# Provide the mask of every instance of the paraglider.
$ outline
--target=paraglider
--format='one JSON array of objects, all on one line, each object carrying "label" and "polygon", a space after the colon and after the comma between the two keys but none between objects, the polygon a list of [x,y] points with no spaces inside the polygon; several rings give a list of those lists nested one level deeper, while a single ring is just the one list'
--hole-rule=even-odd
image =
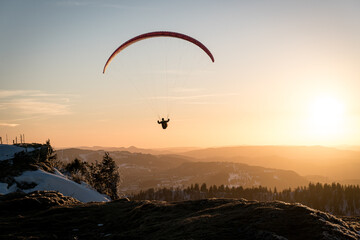
[{"label": "paraglider", "polygon": [[[215,61],[213,56],[209,49],[203,44],[199,41],[187,35],[175,32],[165,31],[154,31],[156,32],[151,32],[139,35],[130,39],[119,46],[110,56],[106,62],[104,67],[103,69],[103,73],[104,75],[110,63],[115,57],[115,56],[121,52],[126,48],[131,45],[139,41],[151,38],[160,37],[169,37],[181,39],[189,42],[197,46],[204,51],[211,60],[213,62]],[[169,117],[166,121],[163,117],[161,121],[156,121],[161,125],[163,129],[166,129],[170,120]]]},{"label": "paraglider", "polygon": [[157,121],[159,125],[160,124],[161,124],[163,129],[166,129],[168,125],[167,123],[170,121],[169,117],[166,121],[163,117],[161,121]]}]

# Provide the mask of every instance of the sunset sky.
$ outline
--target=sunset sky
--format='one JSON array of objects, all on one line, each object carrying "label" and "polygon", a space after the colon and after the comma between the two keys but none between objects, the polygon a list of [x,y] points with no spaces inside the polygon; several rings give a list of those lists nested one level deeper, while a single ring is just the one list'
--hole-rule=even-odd
[{"label": "sunset sky", "polygon": [[[55,147],[98,146],[136,146],[145,148],[187,146],[206,147],[236,145],[360,145],[360,1],[334,1],[330,0],[316,1],[234,1],[134,1],[86,0],[82,1],[38,0],[0,1],[0,136],[6,144],[6,135],[10,144],[16,135],[25,134],[26,142],[45,142],[48,138]],[[182,40],[157,38],[141,41],[127,48],[111,62],[105,75],[102,70],[107,59],[118,46],[129,39],[143,33],[162,30],[179,32],[193,37],[205,44],[215,57],[214,63],[196,46]],[[164,130],[156,123],[159,117],[167,117],[168,113],[171,120],[168,129]]]}]

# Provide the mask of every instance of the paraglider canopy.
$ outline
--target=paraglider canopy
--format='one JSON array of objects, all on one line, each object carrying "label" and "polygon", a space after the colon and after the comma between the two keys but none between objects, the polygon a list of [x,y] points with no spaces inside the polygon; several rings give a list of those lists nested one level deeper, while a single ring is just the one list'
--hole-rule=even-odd
[{"label": "paraglider canopy", "polygon": [[214,58],[212,54],[205,45],[204,45],[199,41],[187,35],[175,32],[165,31],[157,31],[155,32],[151,32],[139,35],[125,42],[116,49],[111,55],[108,59],[103,69],[104,74],[109,64],[117,54],[132,44],[145,39],[156,37],[172,37],[182,39],[186,41],[188,41],[196,45],[200,48],[209,56],[212,61],[213,62],[214,62]]},{"label": "paraglider canopy", "polygon": [[[110,56],[107,60],[103,69],[104,73],[112,60],[127,47],[139,41],[152,38],[164,37],[165,39],[152,42],[157,44],[161,42],[160,51],[153,50],[152,54],[144,54],[135,60],[137,65],[143,66],[142,71],[138,71],[132,72],[133,68],[133,61],[123,60],[123,67],[121,73],[121,78],[130,80],[129,82],[133,85],[143,100],[144,98],[149,107],[160,120],[162,116],[167,116],[167,120],[163,119],[156,123],[161,124],[163,130],[167,128],[172,108],[176,102],[180,102],[187,98],[185,93],[190,93],[186,90],[185,81],[189,76],[191,71],[198,68],[198,62],[195,61],[200,57],[204,59],[204,55],[192,51],[201,49],[212,62],[215,61],[213,55],[207,47],[199,41],[187,35],[175,32],[165,31],[156,31],[142,34],[134,37],[121,44]],[[184,56],[188,53],[186,49],[191,50],[192,57],[183,59],[180,55]],[[170,43],[172,47],[167,49],[167,43]],[[173,56],[174,50],[181,54],[174,54]],[[178,46],[182,47],[180,52]],[[160,62],[159,59],[164,60],[164,62]],[[172,39],[182,39],[178,41]],[[130,63],[129,67],[125,66]],[[148,81],[149,78],[153,81]]]}]

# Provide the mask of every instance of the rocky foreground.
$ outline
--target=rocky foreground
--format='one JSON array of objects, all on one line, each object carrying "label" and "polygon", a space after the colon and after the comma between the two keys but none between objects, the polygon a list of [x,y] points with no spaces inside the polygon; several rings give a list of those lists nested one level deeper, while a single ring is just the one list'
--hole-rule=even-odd
[{"label": "rocky foreground", "polygon": [[83,204],[73,198],[64,196],[59,192],[35,192],[28,194],[16,193],[0,196],[0,239],[140,239],[302,239],[360,239],[360,218],[339,218],[329,214],[309,208],[300,204],[290,204],[282,202],[268,202],[248,201],[244,199],[211,199],[170,203],[157,201],[131,201],[125,199],[104,203],[91,203]]}]

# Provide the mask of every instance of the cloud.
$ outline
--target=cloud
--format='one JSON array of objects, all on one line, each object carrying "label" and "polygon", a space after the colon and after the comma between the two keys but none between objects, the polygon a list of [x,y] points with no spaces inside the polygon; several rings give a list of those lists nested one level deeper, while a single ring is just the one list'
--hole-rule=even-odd
[{"label": "cloud", "polygon": [[137,8],[135,7],[136,6],[132,7],[122,4],[116,3],[110,4],[112,3],[105,3],[101,1],[87,0],[79,0],[75,1],[71,0],[67,1],[62,0],[57,2],[56,3],[57,6],[70,7],[85,7],[87,6],[98,7],[113,8],[122,9]]},{"label": "cloud", "polygon": [[199,92],[203,90],[199,88],[185,88],[181,87],[183,88],[177,87],[179,88],[175,88],[171,90],[172,92],[177,93],[190,93]]},{"label": "cloud", "polygon": [[[189,89],[190,90],[179,91],[180,95],[181,96],[158,96],[146,98],[149,100],[160,103],[161,102],[171,102],[175,103],[176,102],[181,104],[190,105],[221,105],[226,97],[236,96],[240,95],[238,93],[234,93],[214,94],[193,94],[198,90],[194,89],[193,90]],[[191,95],[184,95],[180,93],[189,94]]]},{"label": "cloud", "polygon": [[215,98],[229,96],[235,96],[239,94],[233,93],[227,93],[225,94],[204,94],[185,96],[165,96],[153,97],[150,99],[157,99],[162,100],[160,99],[169,100],[194,100],[198,99]]},{"label": "cloud", "polygon": [[70,107],[70,98],[72,95],[61,94],[57,94],[49,93],[37,90],[0,90],[0,109],[4,115],[2,116],[8,116],[5,121],[10,122],[15,121],[15,118],[29,119],[27,118],[31,117],[35,117],[54,116],[71,114]]},{"label": "cloud", "polygon": [[18,96],[26,95],[33,92],[37,92],[35,91],[23,90],[1,90],[0,88],[0,99],[2,98],[6,98]]},{"label": "cloud", "polygon": [[1,90],[0,88],[0,99],[4,98],[27,97],[52,97],[50,98],[59,97],[59,98],[62,97],[66,96],[68,97],[73,96],[75,95],[67,94],[60,94],[48,93],[38,90]]},{"label": "cloud", "polygon": [[55,3],[59,6],[70,6],[68,7],[74,6],[79,7],[83,6],[94,5],[94,2],[93,1],[89,1],[85,0],[86,1],[59,1]]},{"label": "cloud", "polygon": [[0,126],[7,127],[15,127],[19,125],[20,124],[8,123],[0,122]]},{"label": "cloud", "polygon": [[65,115],[70,114],[69,106],[64,103],[48,102],[40,100],[33,99],[29,98],[31,99],[22,99],[14,100],[8,103],[7,104],[8,108],[11,108],[19,110],[22,114],[29,115]]}]

